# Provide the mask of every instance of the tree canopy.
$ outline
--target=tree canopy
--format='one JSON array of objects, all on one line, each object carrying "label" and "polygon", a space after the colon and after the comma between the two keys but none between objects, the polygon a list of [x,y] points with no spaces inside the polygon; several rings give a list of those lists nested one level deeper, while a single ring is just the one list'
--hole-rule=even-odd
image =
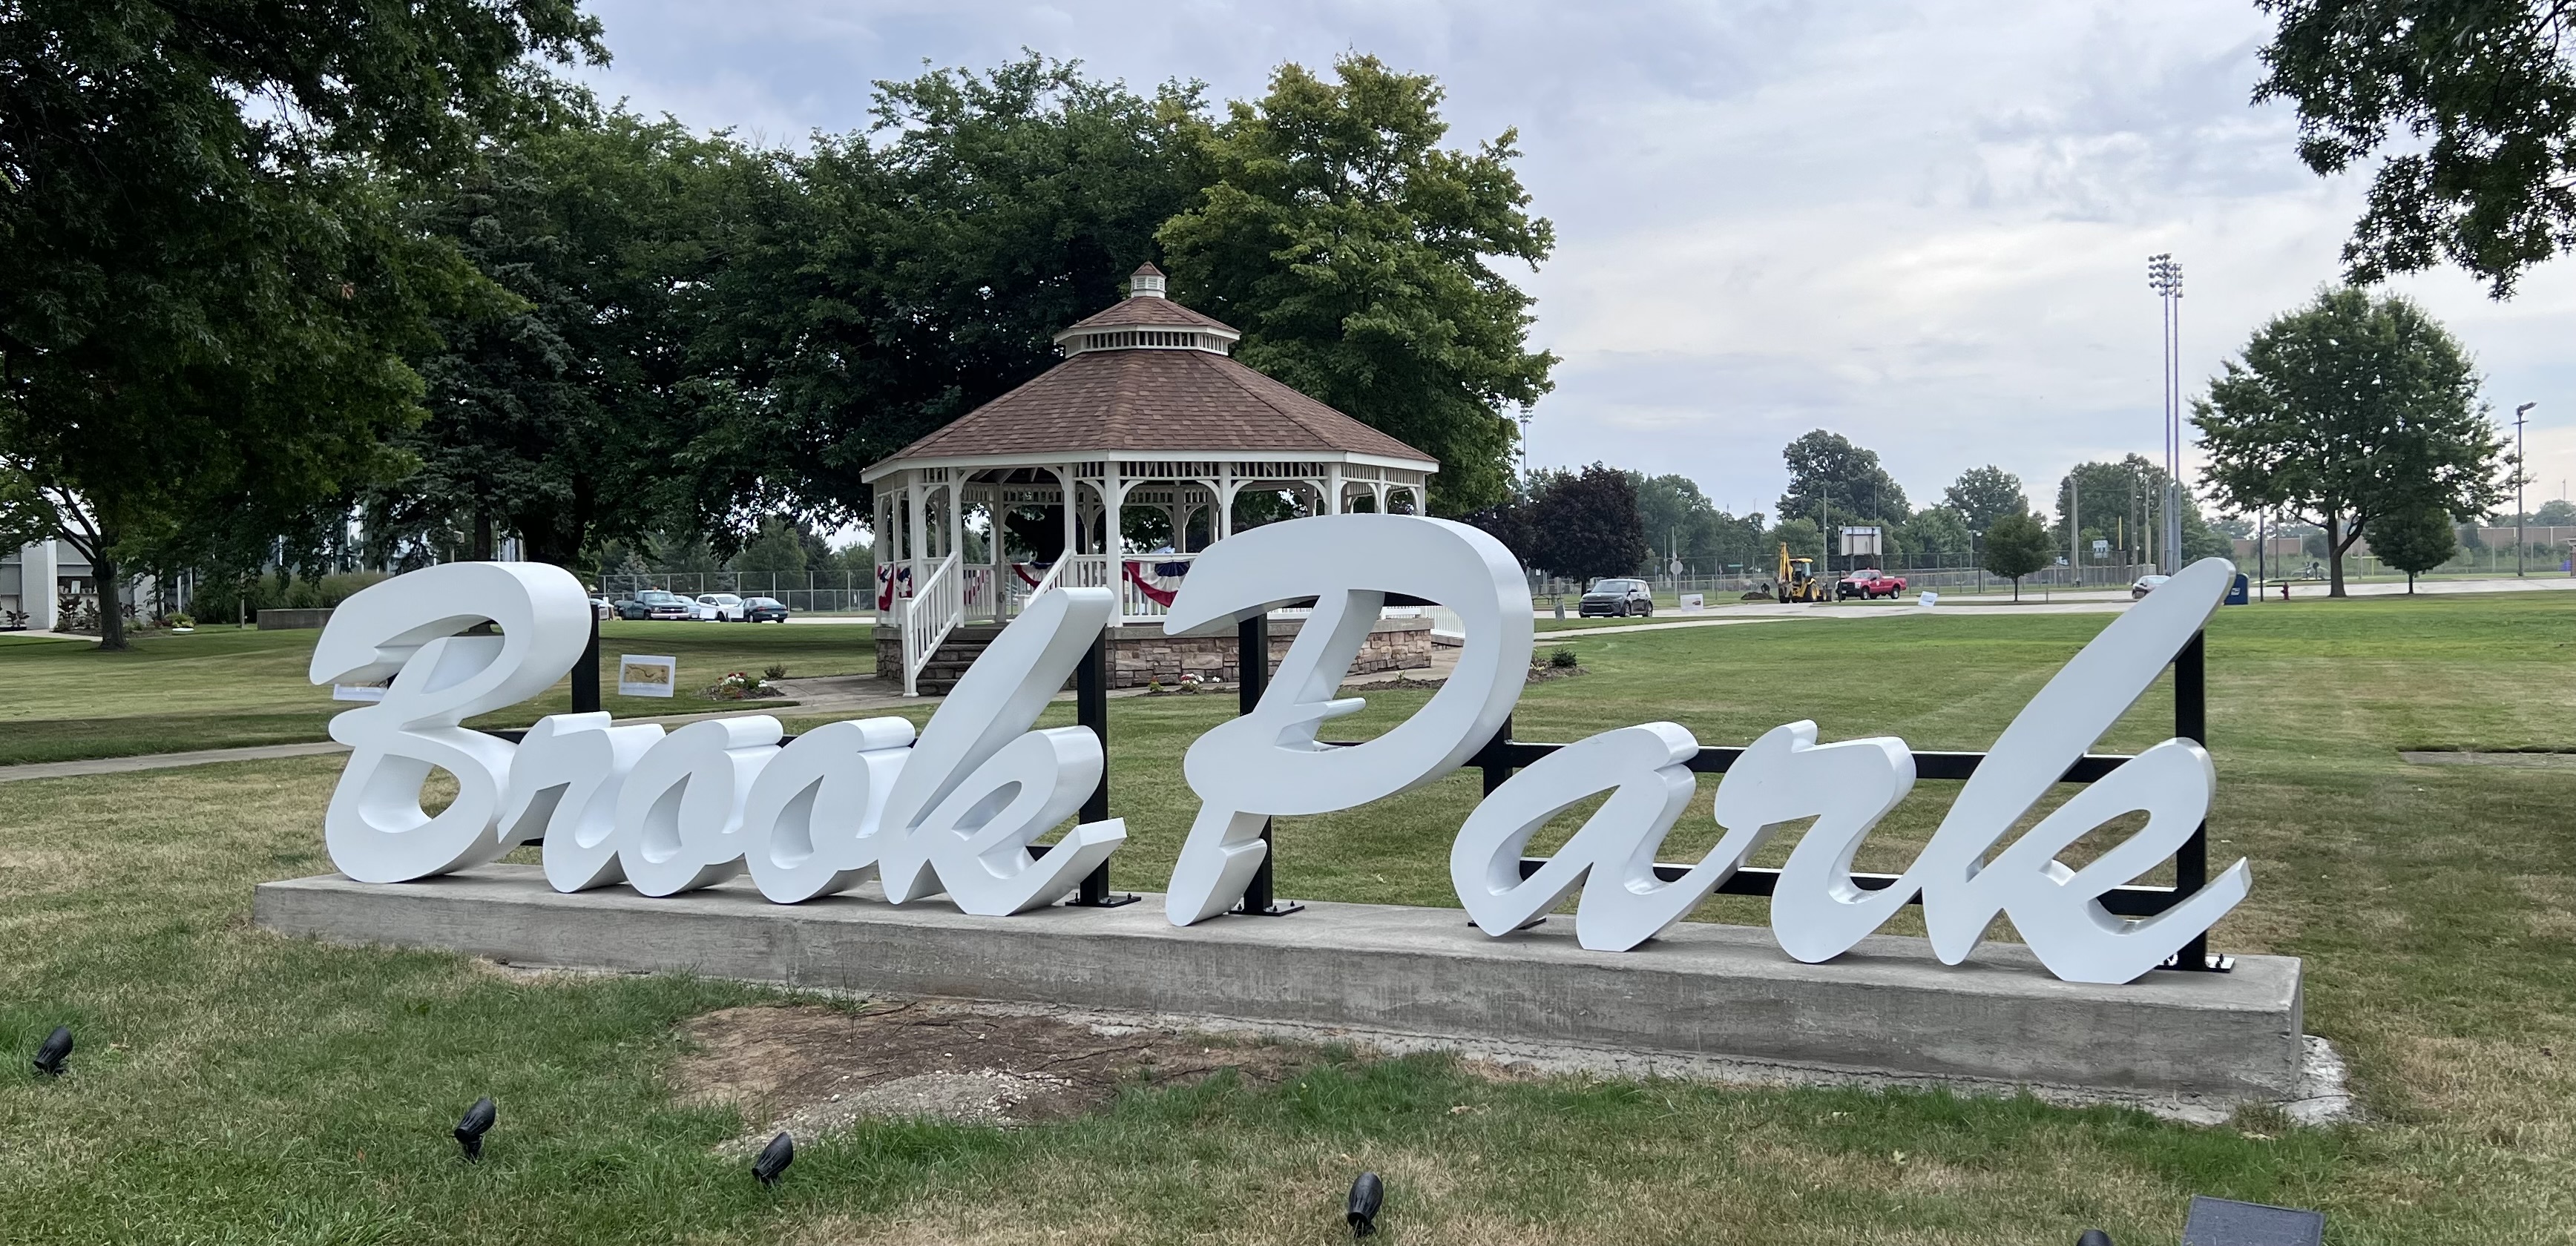
[{"label": "tree canopy", "polygon": [[2477,395],[2478,379],[2468,355],[2442,327],[2410,300],[2341,288],[2322,291],[2309,306],[2277,317],[2253,334],[2239,359],[2227,361],[2205,398],[2193,401],[2194,419],[2210,461],[2206,478],[2228,510],[2284,512],[2323,528],[2334,596],[2344,596],[2343,556],[2373,518],[2403,509],[2439,506],[2461,519],[2483,514],[2510,493],[2499,474],[2505,448]]},{"label": "tree canopy", "polygon": [[2450,514],[2441,506],[2431,504],[2398,508],[2373,518],[2366,529],[2372,552],[2385,562],[2407,574],[2409,593],[2413,593],[2415,576],[2446,563],[2459,550]]},{"label": "tree canopy", "polygon": [[1942,504],[1955,513],[1970,532],[1982,534],[2000,517],[2030,512],[2030,504],[2019,476],[1992,465],[1967,469],[1945,490]]},{"label": "tree canopy", "polygon": [[2050,565],[2054,558],[2055,542],[2039,517],[2027,513],[2003,516],[1989,527],[1979,551],[1980,565],[1987,572],[2010,579],[2014,585],[2014,598],[2017,602],[2021,579]]},{"label": "tree canopy", "polygon": [[53,529],[88,557],[102,594],[102,647],[123,647],[122,568],[132,560],[167,562],[277,533],[313,501],[399,469],[385,439],[419,415],[420,383],[401,356],[430,343],[429,316],[478,294],[472,271],[405,221],[398,179],[432,176],[463,162],[476,136],[506,126],[546,90],[528,58],[603,57],[596,24],[568,0],[448,0],[392,7],[355,0],[315,0],[283,15],[246,2],[180,7],[134,0],[29,0],[0,11],[0,163],[8,182],[0,213],[0,465],[45,505]]},{"label": "tree canopy", "polygon": [[1210,179],[1196,203],[1159,230],[1176,297],[1244,332],[1234,354],[1244,362],[1439,459],[1429,502],[1436,513],[1461,514],[1494,504],[1509,492],[1516,429],[1504,411],[1530,405],[1550,389],[1554,355],[1525,349],[1532,299],[1494,267],[1497,260],[1535,266],[1553,250],[1553,226],[1527,212],[1529,198],[1511,167],[1518,135],[1510,130],[1468,152],[1443,147],[1442,91],[1432,78],[1393,71],[1373,56],[1347,55],[1335,62],[1333,82],[1292,63],[1277,70],[1262,100],[1230,103],[1224,120],[1200,132]]},{"label": "tree canopy", "polygon": [[2255,90],[2255,101],[2287,99],[2298,108],[2301,159],[2320,175],[2336,175],[2383,152],[2362,215],[2343,251],[2351,282],[2364,285],[2448,260],[2487,282],[2495,297],[2507,297],[2523,271],[2576,244],[2576,69],[2568,58],[2576,37],[2576,8],[2550,0],[2257,0],[2279,23],[2273,39],[2260,53],[2269,72]]},{"label": "tree canopy", "polygon": [[1841,435],[1819,429],[1809,432],[1785,446],[1783,453],[1791,478],[1788,490],[1778,501],[1778,513],[1784,520],[1793,517],[1807,518],[1823,528],[1862,523],[1901,524],[1912,515],[1904,491],[1884,468],[1875,452],[1857,446]]}]

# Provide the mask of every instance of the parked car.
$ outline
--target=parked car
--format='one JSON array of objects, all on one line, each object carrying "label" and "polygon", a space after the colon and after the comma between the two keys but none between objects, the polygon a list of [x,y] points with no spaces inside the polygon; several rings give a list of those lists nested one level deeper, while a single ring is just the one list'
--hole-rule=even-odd
[{"label": "parked car", "polygon": [[695,600],[691,617],[699,621],[742,621],[747,617],[744,599],[733,593],[709,593],[698,596]]},{"label": "parked car", "polygon": [[1579,600],[1579,616],[1626,617],[1632,615],[1651,616],[1654,602],[1645,581],[1633,579],[1610,578],[1597,581]]},{"label": "parked car", "polygon": [[2156,588],[2167,582],[2170,577],[2159,574],[2150,574],[2138,578],[2131,586],[2132,600],[2141,599]]},{"label": "parked car", "polygon": [[1895,598],[1901,595],[1908,586],[1902,577],[1891,576],[1876,568],[1851,571],[1836,583],[1835,594],[1837,600],[1859,597],[1864,599]]},{"label": "parked car", "polygon": [[745,600],[746,616],[753,623],[773,621],[783,624],[788,620],[790,610],[784,603],[776,599],[765,597],[752,597]]},{"label": "parked car", "polygon": [[615,607],[619,618],[630,620],[686,620],[693,616],[693,604],[687,599],[663,590],[648,589],[636,593],[632,598],[616,602]]}]

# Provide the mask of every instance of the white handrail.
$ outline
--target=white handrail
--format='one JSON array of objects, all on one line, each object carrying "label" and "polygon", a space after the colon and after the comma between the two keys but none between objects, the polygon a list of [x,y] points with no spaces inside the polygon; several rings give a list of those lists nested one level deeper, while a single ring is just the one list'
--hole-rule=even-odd
[{"label": "white handrail", "polygon": [[951,631],[963,620],[964,610],[959,553],[952,551],[928,576],[914,586],[914,595],[904,603],[902,630],[905,696],[918,696],[918,675]]},{"label": "white handrail", "polygon": [[1059,586],[1064,570],[1072,558],[1067,555],[1060,555],[1036,585],[1030,589],[1023,602],[1032,601],[1043,593]]}]

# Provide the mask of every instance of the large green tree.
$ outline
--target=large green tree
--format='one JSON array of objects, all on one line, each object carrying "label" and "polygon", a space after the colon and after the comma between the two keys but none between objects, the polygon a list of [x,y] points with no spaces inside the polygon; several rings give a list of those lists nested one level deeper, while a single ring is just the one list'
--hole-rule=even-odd
[{"label": "large green tree", "polygon": [[[2057,494],[2058,521],[2053,531],[2061,550],[2071,534],[2088,550],[2093,539],[2109,541],[2122,558],[2152,562],[2162,539],[2167,473],[2140,454],[2131,453],[2116,461],[2096,461],[2079,464],[2062,479]],[[2210,556],[2227,556],[2234,548],[2228,538],[2211,527],[2188,488],[2181,492],[2182,563]]]},{"label": "large green tree", "polygon": [[2029,513],[2030,504],[2021,481],[2016,475],[1997,466],[1988,465],[1965,470],[1944,492],[1942,504],[1955,513],[1970,532],[1982,534],[1996,520],[2005,516]]},{"label": "large green tree", "polygon": [[763,175],[767,161],[723,138],[697,136],[673,120],[652,122],[575,102],[497,143],[475,169],[438,197],[428,220],[492,281],[519,297],[513,305],[443,319],[441,348],[422,362],[430,418],[401,440],[421,466],[371,500],[366,528],[380,546],[396,539],[491,558],[497,532],[516,533],[533,560],[572,566],[596,534],[638,538],[655,521],[670,450],[705,420],[709,408],[688,358],[698,321],[697,295],[724,258],[726,182]]},{"label": "large green tree", "polygon": [[2320,175],[2337,175],[2380,154],[2365,210],[2343,252],[2353,283],[2366,284],[2449,260],[2485,281],[2502,298],[2525,270],[2576,244],[2576,9],[2561,0],[2257,0],[2280,24],[2261,54],[2269,72],[2256,89],[2255,100],[2287,99],[2298,108],[2301,158]]},{"label": "large green tree", "polygon": [[45,505],[49,526],[89,558],[102,595],[103,648],[123,647],[122,578],[128,560],[214,542],[217,530],[277,532],[315,501],[392,470],[382,439],[418,415],[419,382],[401,356],[426,345],[429,312],[464,301],[472,273],[413,226],[387,179],[448,170],[466,158],[473,138],[520,113],[538,81],[528,58],[603,57],[596,24],[568,0],[433,0],[392,6],[361,0],[314,0],[286,7],[242,1],[24,0],[0,8],[0,269],[0,465]]},{"label": "large green tree", "polygon": [[1816,522],[1821,529],[1871,523],[1891,526],[1902,523],[1912,515],[1905,493],[1881,465],[1877,453],[1855,445],[1841,435],[1818,429],[1795,439],[1784,448],[1783,455],[1791,477],[1788,489],[1777,502],[1781,518],[1801,517]]},{"label": "large green tree", "polygon": [[662,467],[683,522],[723,533],[762,513],[788,513],[831,523],[867,515],[861,469],[1057,363],[1053,334],[1122,297],[1125,275],[1157,253],[1154,234],[1204,186],[1204,116],[1195,86],[1169,85],[1152,97],[1083,77],[1076,65],[1027,56],[982,74],[950,69],[878,84],[872,129],[818,139],[779,179],[748,169],[732,182],[724,217],[735,224],[727,263],[715,274],[691,368],[710,413]]},{"label": "large green tree", "polygon": [[2331,596],[2344,597],[2343,556],[2372,519],[2401,509],[2439,506],[2460,517],[2484,514],[2510,493],[2500,472],[2505,449],[2478,396],[2478,379],[2466,351],[2420,307],[2401,297],[2374,298],[2357,288],[2323,290],[2309,306],[2277,317],[2257,331],[2192,409],[2209,462],[2207,477],[2223,507],[2237,511],[2282,511],[2322,527],[2330,563]]},{"label": "large green tree", "polygon": [[1651,556],[1630,475],[1597,462],[1578,471],[1552,474],[1531,501],[1529,524],[1530,561],[1553,574],[1585,584],[1600,577],[1634,575]]},{"label": "large green tree", "polygon": [[1292,63],[1277,70],[1263,99],[1230,104],[1226,118],[1203,134],[1210,181],[1199,201],[1160,230],[1176,297],[1244,331],[1235,354],[1244,362],[1434,456],[1443,464],[1432,485],[1431,509],[1461,515],[1498,502],[1509,492],[1515,428],[1505,412],[1532,404],[1551,387],[1552,354],[1526,349],[1532,299],[1496,268],[1501,260],[1536,266],[1553,248],[1552,226],[1528,212],[1528,197],[1512,168],[1514,131],[1467,152],[1443,146],[1442,91],[1431,77],[1396,72],[1373,57],[1353,55],[1337,60],[1333,82]]}]

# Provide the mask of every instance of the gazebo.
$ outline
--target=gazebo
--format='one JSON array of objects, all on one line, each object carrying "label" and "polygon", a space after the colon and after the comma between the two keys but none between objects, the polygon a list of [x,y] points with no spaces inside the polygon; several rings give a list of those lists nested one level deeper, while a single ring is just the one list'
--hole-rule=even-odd
[{"label": "gazebo", "polygon": [[1420,512],[1437,460],[1231,358],[1238,330],[1166,298],[1164,274],[1148,263],[1132,274],[1129,297],[1055,335],[1064,362],[866,469],[861,476],[874,489],[880,633],[899,632],[902,674],[911,693],[951,632],[968,623],[1001,624],[1029,597],[1054,585],[1116,588],[1121,626],[1158,623],[1197,550],[1244,527],[1279,518],[1363,510]]}]

